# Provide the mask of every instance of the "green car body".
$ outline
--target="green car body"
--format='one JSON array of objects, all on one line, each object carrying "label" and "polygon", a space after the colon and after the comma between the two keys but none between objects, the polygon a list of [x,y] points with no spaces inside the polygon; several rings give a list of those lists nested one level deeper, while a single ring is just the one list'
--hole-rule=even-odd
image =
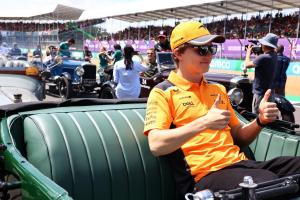
[{"label": "green car body", "polygon": [[[147,137],[143,135],[143,125],[146,103],[145,99],[134,101],[104,100],[95,100],[78,99],[59,103],[50,102],[28,103],[0,108],[1,121],[0,126],[0,142],[8,148],[0,152],[5,158],[4,164],[5,168],[1,175],[13,176],[14,180],[10,181],[11,186],[21,183],[20,190],[22,198],[26,200],[37,199],[42,200],[85,199],[92,199],[111,200],[115,199],[134,200],[177,200],[175,184],[165,157],[156,158],[152,155],[149,149]],[[300,155],[300,137],[268,129],[264,129],[259,136],[250,146],[257,160],[266,160],[278,156],[287,155],[296,156]],[[246,122],[247,120],[238,114],[239,119]]]}]

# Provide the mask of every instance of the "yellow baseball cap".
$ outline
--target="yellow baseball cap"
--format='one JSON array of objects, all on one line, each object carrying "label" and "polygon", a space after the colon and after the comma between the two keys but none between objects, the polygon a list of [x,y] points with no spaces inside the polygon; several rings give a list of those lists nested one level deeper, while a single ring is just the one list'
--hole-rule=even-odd
[{"label": "yellow baseball cap", "polygon": [[189,21],[185,22],[182,22],[176,26],[173,30],[171,34],[170,41],[171,49],[173,50],[179,46],[185,43],[188,43],[194,45],[203,45],[209,42],[222,43],[226,40],[225,39],[224,37],[220,35],[211,35],[207,28],[201,23],[197,21]]}]

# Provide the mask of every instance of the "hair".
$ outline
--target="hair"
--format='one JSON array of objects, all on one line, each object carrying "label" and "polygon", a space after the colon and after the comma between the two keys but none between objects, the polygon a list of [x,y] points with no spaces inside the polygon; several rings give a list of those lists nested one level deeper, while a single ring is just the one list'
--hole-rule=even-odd
[{"label": "hair", "polygon": [[121,50],[121,46],[118,44],[116,44],[112,47],[114,47],[114,49]]},{"label": "hair", "polygon": [[148,48],[147,51],[154,51],[152,52],[156,53],[155,48]]},{"label": "hair", "polygon": [[283,53],[284,51],[284,46],[282,45],[278,45],[277,49],[277,53]]},{"label": "hair", "polygon": [[[185,52],[185,51],[188,47],[188,45],[183,44],[178,47],[176,48],[179,50],[177,50],[179,54],[181,54]],[[179,60],[174,56],[174,52],[173,54],[173,58],[176,64],[176,68],[178,66]]]},{"label": "hair", "polygon": [[75,44],[75,40],[72,38],[71,37],[68,41],[68,43]]},{"label": "hair", "polygon": [[123,52],[124,58],[124,63],[126,67],[126,70],[132,70],[133,68],[133,63],[132,59],[134,52],[134,48],[130,45],[126,45],[124,48],[124,54]]},{"label": "hair", "polygon": [[102,46],[100,49],[100,53],[102,51],[106,51],[106,47]]}]

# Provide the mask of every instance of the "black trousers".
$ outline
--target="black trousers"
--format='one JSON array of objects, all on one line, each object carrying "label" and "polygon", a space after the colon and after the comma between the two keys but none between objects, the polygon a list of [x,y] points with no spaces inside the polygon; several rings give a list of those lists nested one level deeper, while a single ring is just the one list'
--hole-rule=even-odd
[{"label": "black trousers", "polygon": [[234,189],[238,187],[239,183],[243,182],[243,176],[252,176],[255,183],[263,182],[295,174],[300,174],[300,157],[293,157],[283,156],[285,157],[280,157],[267,161],[262,161],[244,160],[224,168],[215,172],[209,174],[202,178],[199,182],[195,184],[195,191],[201,191],[199,190],[209,189],[213,191],[226,190]]}]

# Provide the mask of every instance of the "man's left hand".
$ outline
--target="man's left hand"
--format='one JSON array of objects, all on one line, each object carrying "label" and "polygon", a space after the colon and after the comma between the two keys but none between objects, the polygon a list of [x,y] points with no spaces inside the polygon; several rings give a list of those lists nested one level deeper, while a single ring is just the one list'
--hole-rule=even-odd
[{"label": "man's left hand", "polygon": [[276,103],[272,102],[269,102],[268,100],[271,95],[271,89],[268,89],[264,95],[264,96],[260,103],[259,108],[259,115],[258,117],[262,124],[266,124],[275,120],[278,118],[279,111],[277,107]]}]

